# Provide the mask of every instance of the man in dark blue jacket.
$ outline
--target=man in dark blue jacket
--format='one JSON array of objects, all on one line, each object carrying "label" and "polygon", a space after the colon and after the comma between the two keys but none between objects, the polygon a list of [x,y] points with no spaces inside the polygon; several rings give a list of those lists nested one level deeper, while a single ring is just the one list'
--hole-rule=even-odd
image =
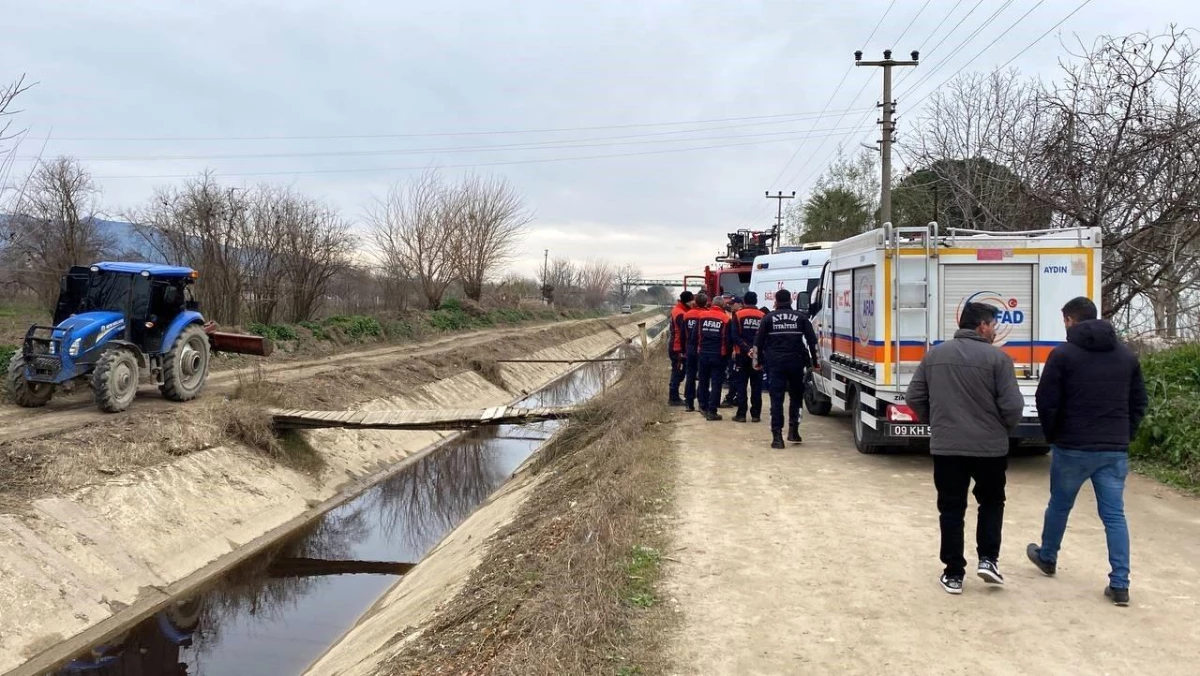
[{"label": "man in dark blue jacket", "polygon": [[724,309],[714,306],[698,316],[698,327],[696,331],[696,348],[698,371],[697,398],[708,421],[717,421],[723,419],[717,411],[720,401],[725,375],[726,362],[729,354],[728,329],[729,318]]},{"label": "man in dark blue jacket", "polygon": [[[746,422],[747,407],[753,422],[759,422],[762,405],[762,370],[755,367],[750,356],[755,342],[755,338],[764,314],[755,307],[757,297],[755,292],[750,291],[745,294],[743,302],[744,307],[735,311],[730,326],[730,337],[734,352],[731,376],[731,391],[736,412],[732,420],[736,422]],[[749,406],[747,400],[747,385],[750,389]]]},{"label": "man in dark blue jacket", "polygon": [[1027,556],[1045,575],[1054,576],[1060,547],[1073,503],[1083,483],[1091,480],[1106,535],[1111,570],[1105,596],[1118,606],[1129,604],[1129,535],[1123,507],[1123,491],[1128,468],[1128,448],[1147,409],[1147,397],[1138,357],[1118,341],[1113,325],[1099,318],[1095,304],[1084,296],[1069,301],[1062,309],[1068,342],[1055,348],[1046,360],[1035,398],[1044,436],[1052,445],[1050,500],[1045,513],[1041,544],[1028,544]]},{"label": "man in dark blue jacket", "polygon": [[817,337],[806,313],[792,309],[791,293],[784,288],[775,292],[775,309],[762,318],[760,327],[755,337],[755,357],[766,371],[770,398],[772,448],[785,448],[782,430],[784,419],[783,405],[785,394],[788,398],[788,441],[801,442],[799,431],[801,402],[803,394],[805,369],[811,366],[814,370],[819,369]]}]

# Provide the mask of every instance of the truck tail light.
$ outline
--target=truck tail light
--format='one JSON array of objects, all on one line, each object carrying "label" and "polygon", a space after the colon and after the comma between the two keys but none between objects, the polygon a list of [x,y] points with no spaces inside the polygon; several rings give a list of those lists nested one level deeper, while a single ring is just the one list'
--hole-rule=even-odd
[{"label": "truck tail light", "polygon": [[904,405],[890,404],[887,409],[887,419],[891,422],[918,422],[916,414],[910,407]]}]

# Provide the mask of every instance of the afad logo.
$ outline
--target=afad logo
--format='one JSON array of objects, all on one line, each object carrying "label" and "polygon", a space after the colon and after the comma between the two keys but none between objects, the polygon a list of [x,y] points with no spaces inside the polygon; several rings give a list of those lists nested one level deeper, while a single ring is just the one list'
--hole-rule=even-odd
[{"label": "afad logo", "polygon": [[1025,320],[1025,312],[1019,308],[1019,302],[1015,297],[1006,299],[1000,294],[993,291],[981,291],[964,298],[959,304],[956,314],[956,326],[967,303],[977,302],[984,303],[997,309],[998,324],[994,344],[998,346],[1003,345],[1017,326],[1023,324]]}]

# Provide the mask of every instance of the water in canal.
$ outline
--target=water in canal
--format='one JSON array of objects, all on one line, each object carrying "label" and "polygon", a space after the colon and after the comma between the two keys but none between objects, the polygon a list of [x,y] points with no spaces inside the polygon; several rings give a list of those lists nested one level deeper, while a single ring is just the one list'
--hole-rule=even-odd
[{"label": "water in canal", "polygon": [[[346,630],[411,564],[420,560],[443,536],[459,524],[558,428],[560,420],[537,423],[481,428],[440,449],[306,526],[300,533],[229,572],[213,588],[152,617],[107,646],[98,646],[57,673],[108,676],[299,674]],[[619,362],[589,363],[520,402],[526,406],[562,406],[582,402],[600,392],[619,370]]]}]

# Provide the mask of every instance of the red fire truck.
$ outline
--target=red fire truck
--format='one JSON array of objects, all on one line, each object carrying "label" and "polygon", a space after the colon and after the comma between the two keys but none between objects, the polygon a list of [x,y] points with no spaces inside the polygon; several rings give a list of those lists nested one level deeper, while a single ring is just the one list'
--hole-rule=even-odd
[{"label": "red fire truck", "polygon": [[728,234],[729,241],[725,253],[716,257],[717,268],[706,266],[702,275],[689,275],[684,278],[685,288],[692,288],[693,284],[706,292],[710,297],[723,293],[729,293],[740,296],[748,290],[755,256],[773,253],[771,246],[777,235],[774,231],[759,232],[744,229]]}]

